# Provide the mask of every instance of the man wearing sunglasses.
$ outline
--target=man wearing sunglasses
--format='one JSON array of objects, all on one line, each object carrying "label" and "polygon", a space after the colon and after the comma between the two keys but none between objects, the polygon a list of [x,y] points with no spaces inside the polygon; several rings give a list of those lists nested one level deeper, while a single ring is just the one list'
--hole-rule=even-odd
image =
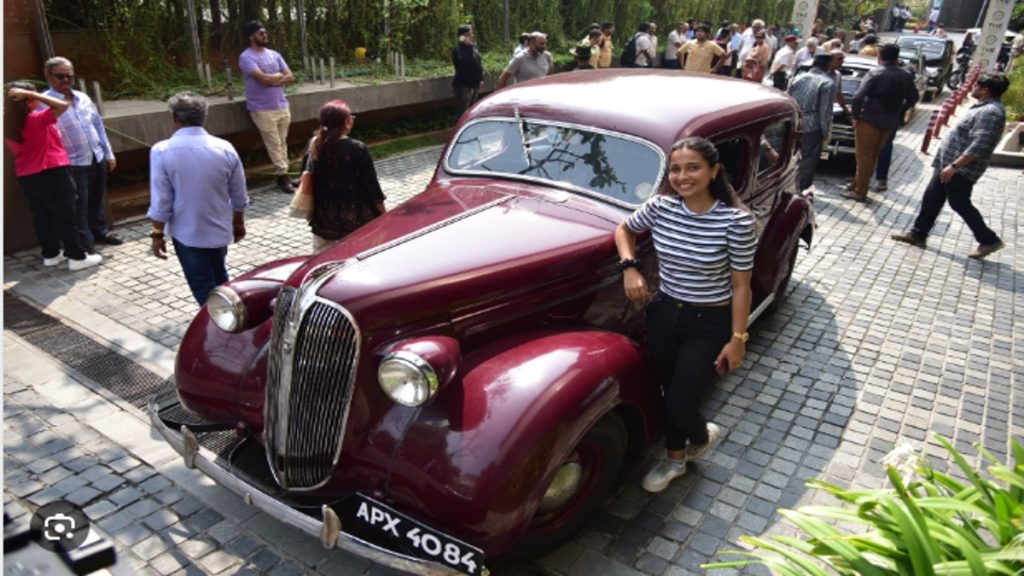
[{"label": "man wearing sunglasses", "polygon": [[101,116],[88,95],[72,88],[75,80],[74,68],[71,61],[62,57],[53,57],[44,63],[44,72],[50,88],[44,94],[67,101],[69,105],[67,111],[58,118],[57,125],[64,147],[68,154],[77,191],[76,216],[76,227],[82,247],[89,253],[95,252],[95,244],[121,245],[123,241],[117,236],[110,233],[107,219],[106,190],[107,172],[115,170],[116,160],[107,136]]},{"label": "man wearing sunglasses", "polygon": [[255,20],[244,24],[243,33],[250,46],[240,55],[239,65],[245,77],[245,92],[247,109],[261,136],[277,176],[277,184],[282,192],[292,194],[294,190],[288,171],[289,167],[287,145],[287,138],[291,116],[288,101],[284,94],[284,86],[295,82],[294,76],[281,55],[269,47],[269,36],[261,22]]}]

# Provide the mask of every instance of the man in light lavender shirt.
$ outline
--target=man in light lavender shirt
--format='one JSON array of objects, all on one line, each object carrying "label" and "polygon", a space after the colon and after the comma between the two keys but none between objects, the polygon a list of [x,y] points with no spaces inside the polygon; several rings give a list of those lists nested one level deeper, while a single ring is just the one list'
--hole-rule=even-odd
[{"label": "man in light lavender shirt", "polygon": [[207,116],[207,101],[201,96],[188,91],[172,96],[168,102],[175,130],[170,139],[159,142],[151,148],[150,161],[151,204],[147,216],[152,220],[151,245],[152,253],[160,259],[167,259],[165,234],[171,235],[176,254],[193,295],[199,305],[204,305],[211,289],[229,280],[225,262],[228,245],[245,237],[244,211],[249,202],[241,160],[230,143],[207,133],[203,127]]},{"label": "man in light lavender shirt", "polygon": [[294,76],[279,53],[267,47],[269,43],[267,32],[260,21],[253,20],[245,24],[242,34],[248,39],[249,47],[240,55],[239,64],[245,78],[245,89],[247,108],[261,136],[277,175],[277,183],[283,193],[293,193],[294,189],[288,174],[287,138],[290,121],[289,103],[285,96],[283,87],[294,82]]}]

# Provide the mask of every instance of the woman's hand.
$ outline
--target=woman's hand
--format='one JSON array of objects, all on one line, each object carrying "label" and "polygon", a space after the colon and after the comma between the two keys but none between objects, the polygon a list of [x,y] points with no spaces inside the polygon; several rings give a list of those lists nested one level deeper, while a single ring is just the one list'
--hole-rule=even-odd
[{"label": "woman's hand", "polygon": [[623,271],[624,287],[627,298],[633,301],[640,302],[645,302],[650,299],[651,295],[646,282],[642,274],[635,268],[628,268]]},{"label": "woman's hand", "polygon": [[729,342],[725,345],[716,359],[716,367],[724,358],[727,363],[727,373],[735,371],[740,366],[745,355],[745,343],[737,338],[730,338]]},{"label": "woman's hand", "polygon": [[30,98],[34,94],[30,91],[21,88],[13,87],[8,90],[8,95],[12,100],[17,101]]}]

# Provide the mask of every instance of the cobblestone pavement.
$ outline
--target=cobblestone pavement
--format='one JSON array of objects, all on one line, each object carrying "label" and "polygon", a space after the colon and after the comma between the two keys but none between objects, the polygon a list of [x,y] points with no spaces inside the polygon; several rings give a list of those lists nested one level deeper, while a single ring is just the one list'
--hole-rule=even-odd
[{"label": "cobblestone pavement", "polygon": [[[837,196],[845,175],[822,173],[816,183],[819,226],[812,251],[801,254],[794,277],[795,287],[778,313],[755,324],[745,365],[719,385],[706,410],[725,430],[721,443],[660,495],[648,495],[628,478],[582,535],[532,566],[497,569],[497,573],[546,573],[574,575],[693,575],[720,550],[734,548],[738,535],[789,533],[774,510],[822,499],[803,487],[807,478],[820,477],[843,485],[880,486],[885,482],[879,458],[903,438],[921,442],[942,469],[947,461],[930,433],[942,433],[974,459],[976,442],[1005,457],[1011,439],[1024,433],[1024,329],[1012,311],[1024,309],[1020,220],[1024,189],[1019,170],[992,167],[975,189],[975,202],[1008,247],[982,263],[965,258],[974,242],[963,222],[945,210],[925,250],[893,243],[888,234],[909,227],[930,172],[930,158],[917,153],[928,115],[923,111],[898,135],[889,191],[863,206]],[[21,515],[52,499],[65,498],[83,506],[92,520],[116,543],[123,562],[135,573],[384,574],[390,572],[336,551],[330,552],[189,470],[156,436],[139,412],[8,330],[5,334],[4,443],[5,507]],[[22,252],[4,260],[5,289],[44,307],[45,311],[162,376],[172,374],[174,350],[196,309],[175,261],[159,261],[148,255],[147,221],[119,225],[127,243],[103,249],[104,265],[81,273],[43,269],[35,252]],[[253,191],[247,238],[229,251],[232,275],[262,262],[305,252],[309,236],[304,223],[286,216],[287,197],[268,189]],[[438,147],[378,162],[383,186],[392,206],[421,190],[433,171]]]}]

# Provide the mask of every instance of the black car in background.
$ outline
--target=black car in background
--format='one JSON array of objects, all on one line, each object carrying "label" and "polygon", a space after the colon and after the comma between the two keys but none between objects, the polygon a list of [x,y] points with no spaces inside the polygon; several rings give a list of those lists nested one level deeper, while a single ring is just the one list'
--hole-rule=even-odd
[{"label": "black car in background", "polygon": [[[821,154],[823,159],[842,154],[854,155],[854,130],[851,116],[844,112],[839,103],[833,103],[833,124],[830,137],[823,145]],[[867,72],[879,64],[876,57],[847,56],[840,70],[842,81],[841,88],[847,104],[851,104],[853,96]],[[916,88],[919,94],[919,100],[923,98],[928,89],[926,75],[917,72],[925,67],[925,59],[923,54],[916,50],[906,59],[901,58],[901,62],[914,76]],[[917,106],[906,111],[904,123],[909,122]],[[800,70],[807,70],[806,66]]]},{"label": "black car in background", "polygon": [[953,70],[955,54],[956,50],[952,39],[932,36],[903,36],[896,40],[902,52],[907,51],[919,50],[924,55],[926,67],[925,72],[929,94],[933,98],[941,93]]}]

